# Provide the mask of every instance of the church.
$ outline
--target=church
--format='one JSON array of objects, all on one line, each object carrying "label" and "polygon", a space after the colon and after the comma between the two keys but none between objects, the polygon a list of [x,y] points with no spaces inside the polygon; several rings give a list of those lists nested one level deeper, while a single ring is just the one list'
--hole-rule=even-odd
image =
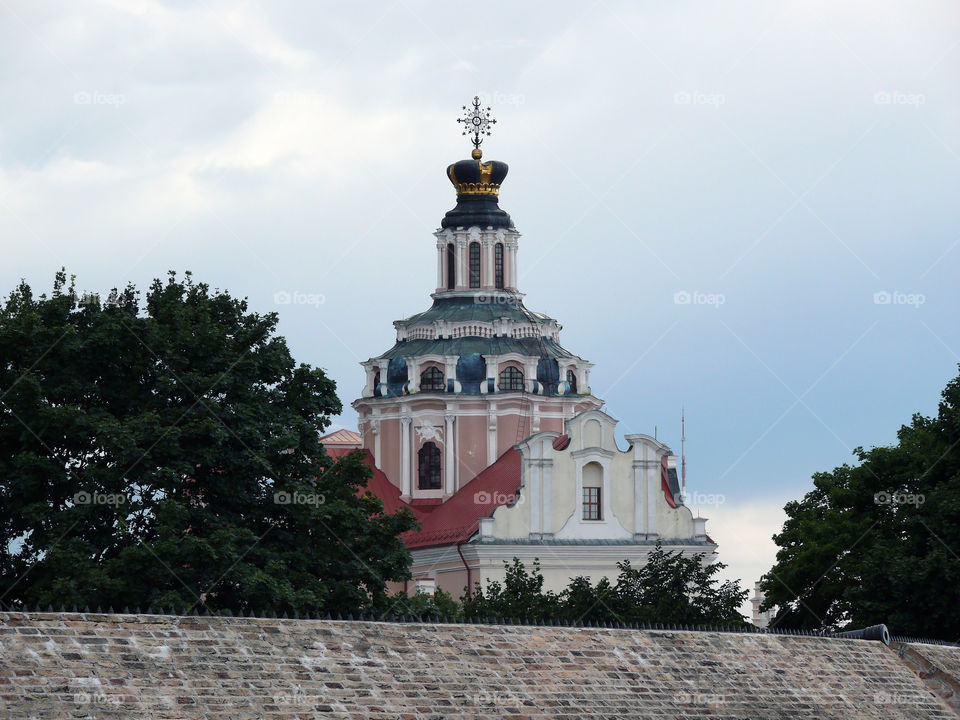
[{"label": "church", "polygon": [[560,591],[577,575],[615,580],[621,560],[640,566],[658,541],[668,550],[713,555],[718,547],[705,531],[706,519],[695,517],[685,505],[674,454],[668,446],[646,434],[626,434],[624,450],[615,439],[617,421],[602,411],[603,401],[590,392],[591,363],[560,344],[561,325],[548,315],[528,309],[518,285],[519,234],[509,214],[499,207],[499,193],[508,171],[507,163],[483,160],[481,144],[495,122],[476,97],[459,120],[474,146],[470,157],[448,166],[446,173],[456,192],[456,206],[445,214],[436,233],[436,283],[428,310],[394,322],[396,338],[392,348],[362,363],[366,378],[360,398],[351,403],[359,415],[359,434],[343,430],[322,439],[330,455],[339,455],[362,446],[374,473],[368,489],[382,500],[388,512],[407,507],[419,520],[422,528],[403,537],[413,559],[412,580],[404,589],[411,594],[440,588],[458,598],[466,588],[504,578],[504,562],[518,558],[529,568],[539,560],[548,590]]}]

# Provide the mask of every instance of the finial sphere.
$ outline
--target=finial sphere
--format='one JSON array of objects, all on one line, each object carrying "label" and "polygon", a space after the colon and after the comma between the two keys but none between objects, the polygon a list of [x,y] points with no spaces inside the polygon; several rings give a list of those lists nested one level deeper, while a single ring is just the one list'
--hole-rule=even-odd
[{"label": "finial sphere", "polygon": [[[457,122],[463,125],[463,135],[472,135],[471,140],[474,146],[474,153],[478,152],[484,135],[491,136],[490,126],[498,122],[490,116],[490,107],[481,108],[479,96],[474,96],[472,106],[463,106],[464,114],[462,118],[458,118]],[[474,154],[474,159],[480,159],[478,155]]]}]

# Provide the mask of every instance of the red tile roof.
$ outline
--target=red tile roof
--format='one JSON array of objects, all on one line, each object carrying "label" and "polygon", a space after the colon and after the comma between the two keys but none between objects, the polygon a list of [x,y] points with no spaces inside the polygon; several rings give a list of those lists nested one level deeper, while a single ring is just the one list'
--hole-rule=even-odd
[{"label": "red tile roof", "polygon": [[367,490],[377,497],[383,502],[385,513],[393,513],[402,507],[406,507],[419,516],[415,508],[412,508],[400,499],[400,489],[393,485],[382,471],[375,466],[374,459],[371,453],[367,449],[364,460],[373,471],[373,475],[368,482],[366,490],[360,489],[357,494],[363,495]]}]

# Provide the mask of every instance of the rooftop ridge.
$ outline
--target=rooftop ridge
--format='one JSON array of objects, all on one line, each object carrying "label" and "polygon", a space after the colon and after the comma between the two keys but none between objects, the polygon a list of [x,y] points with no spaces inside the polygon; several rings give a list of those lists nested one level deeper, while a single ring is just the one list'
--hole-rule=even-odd
[{"label": "rooftop ridge", "polygon": [[[557,627],[664,632],[718,633],[812,637],[838,641],[857,640],[829,631],[758,627],[747,623],[742,626],[728,625],[649,622],[604,622],[558,619],[518,619],[500,617],[470,618],[393,613],[378,615],[341,616],[342,614],[304,615],[284,613],[279,616],[274,612],[264,613],[248,612],[235,614],[228,610],[210,612],[207,608],[163,609],[148,608],[142,612],[140,608],[115,610],[111,607],[105,610],[99,607],[92,610],[88,607],[56,610],[49,606],[45,609],[37,606],[33,609],[13,609],[0,611],[0,625],[12,618],[28,619],[34,616],[74,616],[85,621],[100,617],[161,617],[278,620],[318,621],[429,625],[487,625],[492,626]],[[960,643],[938,639],[893,635],[891,639],[893,643],[910,643],[960,647]]]}]

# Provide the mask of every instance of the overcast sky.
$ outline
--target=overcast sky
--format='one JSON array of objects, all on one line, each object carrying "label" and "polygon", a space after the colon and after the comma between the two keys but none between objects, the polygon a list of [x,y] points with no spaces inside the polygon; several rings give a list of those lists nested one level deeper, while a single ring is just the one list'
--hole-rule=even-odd
[{"label": "overcast sky", "polygon": [[[325,368],[336,381],[347,411],[335,424],[356,427],[350,404],[364,383],[359,362],[393,345],[392,320],[426,309],[436,279],[433,231],[455,200],[444,167],[470,153],[455,124],[461,106],[479,92],[498,121],[484,155],[511,165],[500,199],[521,233],[520,282],[528,306],[560,320],[563,345],[594,363],[592,387],[625,432],[655,432],[679,452],[680,408],[686,406],[689,480],[732,574],[751,584],[771,564],[782,505],[810,488],[810,474],[849,461],[853,447],[889,444],[914,412],[932,413],[960,358],[960,247],[960,10],[955,2],[649,2],[451,3],[159,2],[135,0],[49,2],[0,2],[0,290],[5,296],[21,277],[47,291],[60,265],[76,275],[80,289],[100,292],[132,282],[141,287],[170,269],[193,271],[199,280],[249,298],[253,310],[280,312],[280,327],[298,360]],[[300,304],[277,305],[277,293],[300,293]]]}]

